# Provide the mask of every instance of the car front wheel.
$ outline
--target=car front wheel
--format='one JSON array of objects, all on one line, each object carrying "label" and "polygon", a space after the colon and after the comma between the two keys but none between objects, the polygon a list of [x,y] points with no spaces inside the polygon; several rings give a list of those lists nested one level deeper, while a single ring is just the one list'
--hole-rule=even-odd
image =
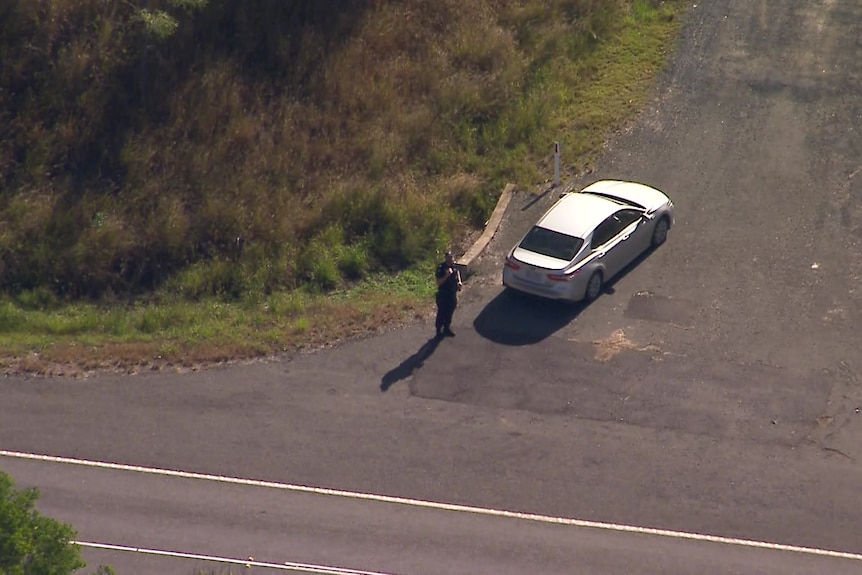
[{"label": "car front wheel", "polygon": [[601,272],[595,272],[590,278],[586,289],[585,296],[585,301],[591,301],[597,298],[601,293],[603,285],[603,280]]},{"label": "car front wheel", "polygon": [[669,228],[669,223],[667,217],[662,217],[656,224],[652,235],[651,244],[654,248],[662,244],[666,241]]}]

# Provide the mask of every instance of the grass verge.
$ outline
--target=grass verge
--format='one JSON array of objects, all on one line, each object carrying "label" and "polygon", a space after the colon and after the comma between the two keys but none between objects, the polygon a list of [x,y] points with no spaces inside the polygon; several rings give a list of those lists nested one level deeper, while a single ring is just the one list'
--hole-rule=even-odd
[{"label": "grass verge", "polygon": [[274,293],[267,297],[243,302],[228,302],[215,298],[192,303],[182,300],[123,305],[83,304],[64,306],[51,310],[27,310],[10,299],[0,302],[0,368],[6,373],[78,376],[104,371],[127,373],[165,369],[190,370],[217,363],[247,360],[316,348],[349,338],[371,334],[388,327],[426,318],[433,295],[432,286],[423,273],[413,269],[396,275],[368,278],[347,290],[326,294],[298,291]]}]

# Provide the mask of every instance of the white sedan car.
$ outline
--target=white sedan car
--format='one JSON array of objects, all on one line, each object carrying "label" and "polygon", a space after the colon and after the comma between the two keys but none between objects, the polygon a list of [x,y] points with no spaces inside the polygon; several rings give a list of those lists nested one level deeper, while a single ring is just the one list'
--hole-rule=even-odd
[{"label": "white sedan car", "polygon": [[579,191],[565,194],[549,209],[508,254],[503,270],[503,284],[509,288],[547,298],[572,301],[593,300],[601,294],[605,284],[645,251],[662,244],[674,222],[673,203],[663,192],[641,183],[602,179]]}]

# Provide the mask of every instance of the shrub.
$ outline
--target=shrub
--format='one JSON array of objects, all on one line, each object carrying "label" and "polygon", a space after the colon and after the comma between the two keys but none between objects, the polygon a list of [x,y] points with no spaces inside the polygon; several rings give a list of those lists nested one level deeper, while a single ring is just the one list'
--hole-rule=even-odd
[{"label": "shrub", "polygon": [[[11,476],[0,470],[0,572],[9,574],[36,575],[47,573],[55,575],[71,575],[87,565],[80,556],[79,547],[71,542],[77,533],[71,526],[41,514],[35,507],[40,493],[34,488],[19,490],[15,489]],[[107,575],[113,573],[109,566],[100,566],[98,573]]]},{"label": "shrub", "polygon": [[311,241],[307,244],[300,254],[297,268],[297,272],[300,278],[316,289],[327,291],[336,287],[341,279],[338,263],[340,254],[344,251],[344,233],[338,225],[332,224],[318,231]]},{"label": "shrub", "polygon": [[15,300],[20,307],[26,310],[33,310],[46,311],[54,309],[59,305],[59,301],[55,294],[48,287],[43,285],[30,290],[22,291],[16,296]]},{"label": "shrub", "polygon": [[13,333],[25,323],[25,316],[23,312],[17,308],[13,302],[8,300],[4,301],[0,301],[0,332],[7,333]]},{"label": "shrub", "polygon": [[360,279],[368,273],[370,266],[368,251],[367,247],[364,242],[347,246],[342,250],[338,257],[338,268],[345,277],[350,280],[355,280]]}]

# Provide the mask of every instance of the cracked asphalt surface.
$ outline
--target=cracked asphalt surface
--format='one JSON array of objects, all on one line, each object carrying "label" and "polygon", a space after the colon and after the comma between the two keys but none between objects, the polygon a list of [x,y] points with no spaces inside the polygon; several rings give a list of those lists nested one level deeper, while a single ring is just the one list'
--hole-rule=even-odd
[{"label": "cracked asphalt surface", "polygon": [[[0,448],[272,480],[862,553],[862,412],[862,293],[859,280],[862,275],[862,5],[854,0],[713,0],[689,9],[681,43],[645,111],[625,130],[613,136],[593,172],[574,176],[568,184],[577,188],[602,177],[640,180],[666,191],[676,203],[676,223],[666,245],[636,262],[592,305],[560,305],[502,291],[499,268],[504,254],[556,197],[557,190],[520,190],[513,197],[498,233],[473,266],[455,318],[456,337],[432,342],[433,325],[420,324],[291,360],[178,375],[106,376],[83,381],[7,378],[0,381]],[[862,565],[846,563],[829,572],[862,573]]]}]

